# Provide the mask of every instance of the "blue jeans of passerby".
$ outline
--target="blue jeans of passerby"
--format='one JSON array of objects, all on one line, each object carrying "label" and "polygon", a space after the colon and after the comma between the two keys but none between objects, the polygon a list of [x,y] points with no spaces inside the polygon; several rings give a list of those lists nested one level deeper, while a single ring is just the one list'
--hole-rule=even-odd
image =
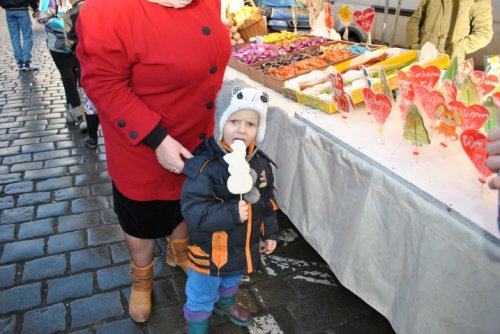
[{"label": "blue jeans of passerby", "polygon": [[[30,11],[22,9],[24,10],[7,10],[6,13],[7,24],[15,57],[17,61],[27,61],[31,60],[33,43],[32,30],[32,25],[29,12]],[[21,32],[23,37],[23,42],[21,45]]]},{"label": "blue jeans of passerby", "polygon": [[184,307],[185,318],[189,321],[200,321],[209,318],[214,308],[214,304],[218,301],[220,297],[226,298],[233,295],[238,291],[238,287],[243,275],[234,275],[221,277],[205,275],[189,269],[187,282],[185,290],[187,298],[187,301]]}]

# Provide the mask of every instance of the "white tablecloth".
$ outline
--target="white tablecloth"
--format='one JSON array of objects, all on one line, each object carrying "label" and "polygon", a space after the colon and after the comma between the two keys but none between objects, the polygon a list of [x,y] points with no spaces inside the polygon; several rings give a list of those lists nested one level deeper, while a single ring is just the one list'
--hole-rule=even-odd
[{"label": "white tablecloth", "polygon": [[[265,142],[261,147],[277,164],[276,178],[278,203],[306,239],[327,262],[342,284],[384,315],[398,333],[500,333],[500,242],[491,223],[475,219],[495,219],[496,195],[485,188],[481,197],[465,193],[460,183],[469,184],[469,178],[476,179],[460,166],[463,176],[450,182],[445,172],[438,183],[427,176],[421,186],[396,158],[390,163],[385,163],[378,153],[387,148],[372,145],[366,142],[365,146],[342,137],[343,129],[328,120],[337,119],[339,115],[327,115],[291,101],[274,92],[270,92],[272,108],[269,113]],[[422,156],[416,167],[436,170],[442,159],[428,162],[434,152],[427,150]],[[358,131],[358,138],[369,138],[376,135],[376,129],[368,131],[352,119],[351,132]],[[229,68],[226,73],[227,78],[239,77],[259,87],[247,77]],[[404,149],[400,152],[389,151],[388,155],[403,156],[408,152]],[[386,146],[392,141],[389,125],[386,134]],[[442,201],[435,197],[450,193],[453,197]],[[450,146],[449,157],[452,161],[455,154]]]}]

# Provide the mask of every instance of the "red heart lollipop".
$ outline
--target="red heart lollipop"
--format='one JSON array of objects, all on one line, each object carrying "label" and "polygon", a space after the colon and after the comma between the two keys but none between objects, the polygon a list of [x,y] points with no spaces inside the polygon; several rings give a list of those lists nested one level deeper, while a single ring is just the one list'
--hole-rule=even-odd
[{"label": "red heart lollipop", "polygon": [[458,101],[454,101],[449,104],[449,108],[452,110],[458,110],[462,118],[463,122],[462,129],[470,129],[479,130],[484,124],[488,119],[490,115],[488,110],[484,106],[480,105],[472,105],[467,107],[462,103]]},{"label": "red heart lollipop", "polygon": [[445,100],[443,96],[440,92],[432,90],[431,92],[424,87],[416,84],[415,88],[415,92],[417,96],[420,100],[422,106],[424,110],[430,119],[434,119],[434,111],[439,103],[445,103]]},{"label": "red heart lollipop", "polygon": [[362,91],[363,98],[365,103],[368,108],[378,124],[382,126],[385,122],[392,109],[392,104],[390,98],[384,94],[376,94],[371,90],[365,87]]},{"label": "red heart lollipop", "polygon": [[486,95],[494,89],[495,89],[498,84],[498,77],[493,75],[487,75],[482,71],[473,71],[469,74],[472,80],[475,85],[477,90],[481,95],[481,96],[485,96]]},{"label": "red heart lollipop", "polygon": [[430,90],[434,88],[439,79],[441,75],[441,71],[438,67],[431,65],[424,68],[418,65],[414,65],[410,67],[409,72],[410,80],[415,84],[419,84]]},{"label": "red heart lollipop", "polygon": [[484,178],[494,173],[486,166],[485,161],[488,155],[486,151],[486,146],[489,141],[486,136],[476,130],[470,129],[463,132],[460,138],[461,143],[464,150],[478,171]]},{"label": "red heart lollipop", "polygon": [[353,18],[354,20],[365,32],[370,33],[375,14],[375,10],[374,9],[370,7],[362,11],[355,11],[353,14]]}]

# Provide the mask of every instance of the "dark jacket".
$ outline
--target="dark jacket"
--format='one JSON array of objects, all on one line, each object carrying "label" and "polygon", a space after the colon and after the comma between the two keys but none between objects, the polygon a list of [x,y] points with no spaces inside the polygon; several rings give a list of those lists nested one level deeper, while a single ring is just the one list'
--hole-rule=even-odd
[{"label": "dark jacket", "polygon": [[187,176],[183,189],[181,199],[182,214],[189,226],[189,260],[191,268],[203,274],[214,276],[245,274],[252,272],[260,263],[259,243],[262,235],[264,240],[278,240],[278,227],[276,214],[277,206],[273,197],[274,181],[271,165],[272,161],[261,151],[255,150],[248,160],[250,166],[257,174],[257,179],[254,185],[260,191],[260,198],[258,202],[251,205],[251,220],[250,209],[248,222],[242,223],[239,217],[238,203],[241,196],[230,193],[227,187],[227,181],[229,177],[228,164],[222,159],[225,153],[211,137],[198,146],[194,153],[195,157],[187,160],[183,171]]},{"label": "dark jacket", "polygon": [[65,41],[66,47],[70,50],[74,52],[77,46],[78,38],[76,32],[76,24],[80,10],[80,9],[84,2],[84,0],[70,0],[72,8],[67,11],[64,16],[64,31]]},{"label": "dark jacket", "polygon": [[0,0],[0,7],[4,8],[6,10],[21,10],[25,9],[27,10],[29,5],[35,12],[38,8],[38,0]]}]

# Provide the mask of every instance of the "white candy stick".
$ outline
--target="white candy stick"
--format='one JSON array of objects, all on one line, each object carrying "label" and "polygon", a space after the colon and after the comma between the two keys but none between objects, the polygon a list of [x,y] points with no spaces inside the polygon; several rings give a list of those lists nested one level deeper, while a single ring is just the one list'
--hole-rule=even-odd
[{"label": "white candy stick", "polygon": [[242,194],[248,193],[251,189],[253,184],[253,180],[249,172],[250,168],[248,163],[245,159],[246,153],[246,148],[244,142],[241,140],[235,140],[231,146],[233,151],[225,155],[224,160],[229,164],[228,170],[230,174],[227,185],[230,192],[234,194],[240,194],[240,199],[242,198]]}]

